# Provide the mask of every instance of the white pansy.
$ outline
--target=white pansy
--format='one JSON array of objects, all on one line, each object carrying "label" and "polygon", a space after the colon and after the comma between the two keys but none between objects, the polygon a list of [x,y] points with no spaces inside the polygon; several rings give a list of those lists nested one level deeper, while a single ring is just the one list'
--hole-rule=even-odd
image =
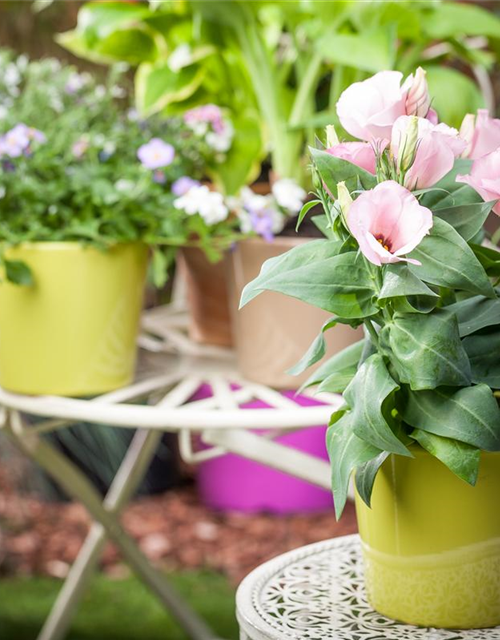
[{"label": "white pansy", "polygon": [[307,194],[295,181],[291,179],[284,178],[275,182],[272,187],[272,192],[279,206],[293,214],[298,213],[302,207]]},{"label": "white pansy", "polygon": [[192,63],[192,55],[191,48],[188,43],[183,43],[176,48],[168,58],[168,66],[175,74],[179,71]]},{"label": "white pansy", "polygon": [[222,194],[210,191],[206,185],[191,187],[187,193],[174,201],[174,205],[176,209],[184,210],[186,214],[191,215],[199,214],[205,221],[209,225],[215,224],[226,219],[229,213],[228,209],[224,202]]}]

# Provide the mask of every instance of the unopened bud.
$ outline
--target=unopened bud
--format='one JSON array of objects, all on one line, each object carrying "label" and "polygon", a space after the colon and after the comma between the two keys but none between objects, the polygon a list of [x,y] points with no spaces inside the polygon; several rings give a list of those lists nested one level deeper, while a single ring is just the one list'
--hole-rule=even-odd
[{"label": "unopened bud", "polygon": [[406,99],[406,114],[421,117],[426,117],[431,105],[426,76],[426,71],[420,67],[418,67],[412,80]]},{"label": "unopened bud", "polygon": [[338,202],[344,221],[346,221],[349,209],[353,201],[349,191],[346,186],[344,182],[339,182],[337,185]]},{"label": "unopened bud", "polygon": [[406,172],[412,166],[415,156],[418,137],[418,117],[414,116],[410,116],[408,119],[408,125],[402,136],[399,146],[397,163],[399,172]]},{"label": "unopened bud", "polygon": [[339,139],[336,132],[334,125],[327,125],[326,130],[326,141],[327,149],[328,149],[339,144]]},{"label": "unopened bud", "polygon": [[459,133],[459,137],[467,143],[467,145],[463,152],[462,151],[461,157],[466,158],[468,157],[472,149],[474,133],[475,132],[476,116],[473,114],[466,114],[462,122]]}]

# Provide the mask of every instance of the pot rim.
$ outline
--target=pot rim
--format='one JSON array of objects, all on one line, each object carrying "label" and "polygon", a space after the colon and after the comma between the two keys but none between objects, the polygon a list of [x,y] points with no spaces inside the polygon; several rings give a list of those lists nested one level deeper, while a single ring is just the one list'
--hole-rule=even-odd
[{"label": "pot rim", "polygon": [[109,246],[105,246],[101,247],[86,241],[75,240],[73,241],[33,241],[21,242],[17,244],[8,245],[6,249],[8,252],[17,250],[56,251],[84,251],[89,249],[104,252],[112,250],[119,247],[134,246],[150,246],[142,241],[117,242]]}]

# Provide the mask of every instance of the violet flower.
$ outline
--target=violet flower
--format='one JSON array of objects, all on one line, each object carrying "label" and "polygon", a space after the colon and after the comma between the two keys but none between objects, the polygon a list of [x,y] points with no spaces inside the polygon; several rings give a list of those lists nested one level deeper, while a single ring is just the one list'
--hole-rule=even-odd
[{"label": "violet flower", "polygon": [[158,138],[153,138],[147,143],[142,145],[137,152],[137,157],[145,168],[153,170],[162,168],[168,166],[173,162],[175,155],[175,151],[172,145],[169,144]]}]

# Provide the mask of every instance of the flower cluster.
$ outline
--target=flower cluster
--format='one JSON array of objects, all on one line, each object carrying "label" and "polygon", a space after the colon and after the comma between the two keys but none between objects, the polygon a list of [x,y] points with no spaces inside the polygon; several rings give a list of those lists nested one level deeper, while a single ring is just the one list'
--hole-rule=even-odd
[{"label": "flower cluster", "polygon": [[218,192],[209,190],[207,186],[202,184],[187,177],[182,177],[172,185],[173,193],[179,196],[174,202],[175,207],[183,211],[189,216],[198,214],[209,227],[230,218],[242,234],[256,234],[269,242],[273,240],[274,236],[282,231],[288,219],[296,215],[301,209],[307,193],[292,180],[288,179],[277,180],[272,186],[271,193],[264,195],[259,194],[247,187],[242,188],[238,195],[225,198]]},{"label": "flower cluster", "polygon": [[425,448],[471,486],[477,481],[482,451],[500,451],[500,288],[500,253],[488,239],[484,224],[491,211],[500,214],[500,120],[491,119],[485,110],[465,117],[460,132],[439,121],[431,103],[423,69],[403,81],[401,73],[387,70],[344,90],[336,108],[342,127],[359,141],[340,142],[333,127],[327,127],[327,149],[311,149],[316,194],[324,209],[323,226],[327,239],[306,243],[273,260],[243,292],[243,305],[264,290],[279,291],[331,312],[332,316],[295,369],[298,374],[325,354],[324,331],[338,323],[365,328],[365,339],[331,358],[311,376],[308,384],[319,384],[321,390],[343,394],[344,404],[331,418],[327,441],[331,462],[336,511],[339,516],[345,504],[351,472],[355,471],[356,488],[368,506],[376,473],[391,453],[411,457],[417,446]]},{"label": "flower cluster", "polygon": [[184,117],[184,122],[195,134],[204,139],[208,146],[218,154],[218,159],[220,162],[224,160],[225,155],[229,150],[231,146],[234,134],[234,129],[231,121],[225,118],[220,107],[213,104],[207,104],[192,109],[185,112]]}]

